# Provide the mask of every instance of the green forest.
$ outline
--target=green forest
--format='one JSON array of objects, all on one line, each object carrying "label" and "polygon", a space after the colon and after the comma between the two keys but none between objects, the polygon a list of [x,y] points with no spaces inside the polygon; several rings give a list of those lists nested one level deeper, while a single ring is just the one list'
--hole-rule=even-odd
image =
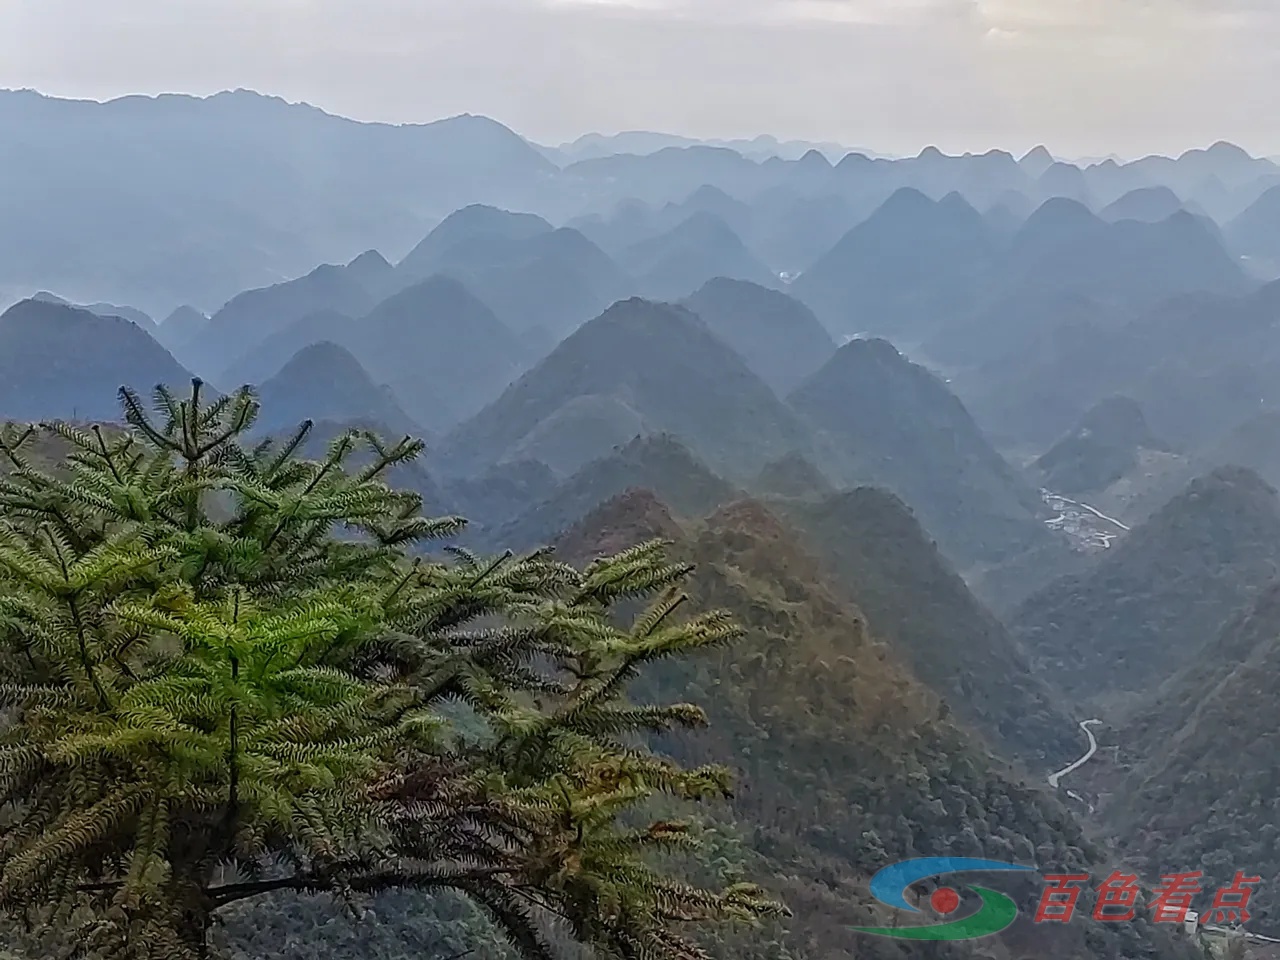
[{"label": "green forest", "polygon": [[658,540],[574,567],[545,551],[480,557],[445,543],[465,521],[425,516],[420,496],[387,485],[388,471],[421,455],[421,441],[390,443],[367,431],[343,432],[317,460],[302,459],[310,421],[286,438],[261,438],[254,392],[208,397],[197,379],[184,399],[158,387],[151,403],[122,388],[125,430],[57,424],[7,428],[0,440],[0,695],[5,713],[0,735],[0,903],[12,947],[30,956],[188,960],[225,955],[281,955],[253,944],[280,915],[257,908],[283,895],[302,898],[292,918],[314,909],[360,919],[399,900],[408,956],[496,955],[510,948],[535,959],[563,955],[575,946],[622,958],[695,958],[700,928],[715,922],[754,924],[786,911],[756,886],[699,866],[699,845],[717,838],[678,815],[693,802],[728,798],[733,789],[724,767],[682,765],[647,748],[651,736],[701,727],[707,716],[696,703],[629,702],[627,688],[655,664],[735,642],[743,633],[727,614],[690,605],[685,586],[692,567],[669,559]]}]

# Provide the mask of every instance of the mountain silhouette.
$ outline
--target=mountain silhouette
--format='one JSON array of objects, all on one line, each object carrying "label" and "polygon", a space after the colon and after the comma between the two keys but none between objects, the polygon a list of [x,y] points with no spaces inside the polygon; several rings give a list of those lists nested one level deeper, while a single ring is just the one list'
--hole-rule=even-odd
[{"label": "mountain silhouette", "polygon": [[357,322],[352,351],[377,381],[389,385],[410,417],[431,431],[444,431],[497,397],[519,374],[525,365],[525,352],[517,337],[477,298],[456,279],[438,275],[406,289],[380,303]]},{"label": "mountain silhouette", "polygon": [[[546,448],[560,451],[551,467],[568,474],[639,433],[673,433],[714,469],[732,479],[753,475],[767,461],[809,443],[808,433],[794,415],[732,349],[718,339],[697,316],[678,306],[633,299],[616,304],[574,333],[484,410],[460,426],[442,443],[441,454],[463,472],[528,453],[527,438],[541,432]],[[615,425],[612,431],[582,430],[583,419],[594,420],[600,412]],[[545,437],[550,425],[562,440],[552,443]]]},{"label": "mountain silhouette", "polygon": [[795,281],[793,294],[810,306],[830,331],[841,336],[867,331],[892,334],[936,320],[939,309],[962,310],[975,296],[974,286],[995,254],[995,235],[982,216],[956,193],[936,202],[913,188],[901,188],[864,222],[855,227]]},{"label": "mountain silhouette", "polygon": [[181,358],[185,357],[185,351],[188,346],[209,322],[208,316],[190,305],[184,305],[176,308],[158,325],[153,336],[177,357]]},{"label": "mountain silhouette", "polygon": [[1280,183],[1266,191],[1246,209],[1228,223],[1224,229],[1233,248],[1244,254],[1280,261],[1280,188]]},{"label": "mountain silhouette", "polygon": [[715,474],[675,437],[659,434],[636,438],[606,455],[589,463],[559,484],[546,499],[527,510],[492,536],[493,544],[515,549],[531,549],[549,544],[600,505],[633,489],[643,489],[658,495],[677,516],[692,518],[705,516],[718,507],[742,496],[731,484]]},{"label": "mountain silhouette", "polygon": [[1111,297],[1134,303],[1152,303],[1179,293],[1204,291],[1242,294],[1249,286],[1241,270],[1199,218],[1183,210],[1154,224],[1129,219],[1110,224],[1073,201],[1059,198],[1048,202],[1037,210],[1012,240],[1010,257],[1005,268],[1010,286],[1041,290],[1071,290],[1097,297]]},{"label": "mountain silhouette", "polygon": [[146,397],[158,383],[180,392],[189,387],[192,374],[136,323],[116,316],[101,316],[88,310],[52,302],[28,299],[12,306],[0,316],[0,419],[38,421],[61,419],[84,421],[113,421],[122,418],[116,394],[121,386],[129,386]]},{"label": "mountain silhouette", "polygon": [[319,263],[344,261],[363,249],[403,250],[421,238],[431,219],[473,201],[527,203],[556,168],[519,136],[487,117],[461,116],[425,124],[366,123],[335,116],[314,107],[239,89],[202,97],[174,94],[123,97],[102,103],[7,90],[0,92],[0,124],[23,149],[5,152],[0,169],[9,199],[0,235],[0,288],[12,282],[29,289],[93,290],[96,298],[135,305],[157,317],[185,302],[209,310],[242,292],[301,275]]},{"label": "mountain silhouette", "polygon": [[847,485],[863,484],[883,486],[903,498],[961,571],[978,562],[996,562],[1043,542],[1049,535],[1036,517],[1042,508],[1037,494],[994,449],[957,398],[933,374],[905,358],[885,340],[854,340],[847,344],[788,398],[790,403],[813,426],[825,432],[841,470],[839,479]]},{"label": "mountain silhouette", "polygon": [[762,286],[777,286],[777,277],[750,252],[742,241],[724,221],[709,212],[702,211],[693,214],[669,231],[636,244],[625,253],[622,263],[637,279],[638,288],[646,297],[673,301],[691,294],[712,278],[721,277],[749,281]]},{"label": "mountain silhouette", "polygon": [[1112,222],[1123,220],[1135,220],[1152,223],[1164,220],[1185,209],[1182,200],[1167,186],[1156,186],[1136,189],[1128,192],[1105,207],[1099,215],[1102,219]]},{"label": "mountain silhouette", "polygon": [[553,344],[621,298],[632,295],[636,284],[607,254],[576,229],[562,228],[533,236],[509,248],[504,259],[490,264],[446,267],[444,272],[458,277],[477,293],[509,327],[518,332],[541,331]]},{"label": "mountain silhouette", "polygon": [[348,268],[326,264],[297,279],[264,288],[247,291],[235,297],[211,317],[208,324],[184,347],[185,355],[212,375],[224,370],[246,352],[305,316],[322,311],[334,311],[350,316],[361,316],[376,303],[375,295]]},{"label": "mountain silhouette", "polygon": [[304,347],[273,376],[261,384],[259,391],[265,420],[259,425],[266,429],[287,431],[306,420],[346,423],[375,423],[387,431],[389,440],[405,435],[421,437],[424,432],[400,409],[389,389],[377,386],[355,357],[342,347],[330,342],[319,342]]},{"label": "mountain silhouette", "polygon": [[515,213],[482,204],[472,204],[453,212],[421,240],[395,267],[400,284],[406,286],[419,282],[458,264],[478,261],[488,264],[501,257],[510,246],[544,232],[551,232],[554,228],[543,218],[528,213]]},{"label": "mountain silhouette", "polygon": [[836,346],[830,335],[808,308],[784,293],[741,280],[721,278],[711,280],[683,301],[683,305],[698,315],[714,333],[736,350],[753,370],[780,395],[785,395],[835,354]]},{"label": "mountain silhouette", "polygon": [[750,487],[751,491],[759,496],[804,499],[810,500],[823,498],[836,493],[833,483],[811,461],[797,453],[792,453],[764,465]]},{"label": "mountain silhouette", "polygon": [[352,349],[359,339],[359,328],[350,317],[332,310],[322,310],[303,316],[255,345],[231,364],[219,377],[220,382],[228,384],[260,384],[276,374],[297,354],[308,346],[328,341]]},{"label": "mountain silhouette", "polygon": [[1129,397],[1115,397],[1104,400],[1091,409],[1076,428],[1032,464],[1048,489],[1070,496],[1082,496],[1101,490],[1123,477],[1136,466],[1141,452],[1145,450],[1167,451],[1167,446],[1152,434],[1140,405]]}]

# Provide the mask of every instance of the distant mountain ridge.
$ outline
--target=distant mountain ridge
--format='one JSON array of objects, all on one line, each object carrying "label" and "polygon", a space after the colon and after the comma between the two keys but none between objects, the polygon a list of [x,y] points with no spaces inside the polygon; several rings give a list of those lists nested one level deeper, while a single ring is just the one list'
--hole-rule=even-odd
[{"label": "distant mountain ridge", "polygon": [[1056,303],[1071,297],[1088,297],[1112,307],[1147,308],[1178,295],[1205,292],[1226,295],[1244,295],[1257,284],[1228,252],[1216,225],[1179,207],[1171,215],[1154,220],[1124,219],[1109,221],[1076,199],[1056,195],[1038,207],[1023,221],[1004,226],[981,214],[956,191],[936,201],[918,190],[904,187],[893,193],[870,217],[855,227],[795,280],[792,289],[837,336],[875,334],[911,342],[928,341],[943,362],[970,364],[1011,352],[1017,341],[1032,340],[1036,327],[1056,318]]},{"label": "distant mountain ridge", "polygon": [[835,493],[835,487],[816,465],[798,454],[792,453],[773,461],[766,463],[750,486],[752,492],[760,496],[811,500],[824,498]]},{"label": "distant mountain ridge", "polygon": [[554,227],[542,217],[533,214],[513,212],[482,204],[470,204],[449,214],[406,254],[395,267],[402,285],[406,286],[426,279],[475,251],[491,248],[490,256],[503,248],[552,231]]},{"label": "distant mountain ridge", "polygon": [[753,138],[725,139],[701,139],[665,133],[645,131],[625,131],[612,135],[593,133],[585,134],[570,142],[546,149],[551,157],[561,163],[570,163],[578,160],[622,154],[646,155],[668,147],[710,146],[732,149],[751,159],[766,160],[775,157],[786,160],[796,160],[813,150],[820,152],[833,163],[852,151],[871,156],[887,156],[859,148],[855,150],[836,143],[819,143],[795,140],[783,141],[768,135],[761,135]]},{"label": "distant mountain ridge", "polygon": [[158,329],[156,322],[150,316],[135,308],[107,303],[75,304],[61,297],[46,291],[35,293],[31,299],[83,309],[102,317],[119,317],[129,320],[152,336],[156,337]]},{"label": "distant mountain ridge", "polygon": [[703,210],[694,213],[666,233],[638,242],[627,251],[622,262],[637,279],[638,289],[649,298],[673,301],[691,295],[711,279],[722,277],[749,282],[768,287],[777,285],[777,278],[770,269],[756,258],[727,223],[714,213]]},{"label": "distant mountain ridge", "polygon": [[[301,350],[324,341],[339,345],[352,355],[376,382],[390,386],[396,398],[395,404],[429,431],[442,433],[498,395],[527,366],[528,352],[519,339],[464,284],[450,277],[436,275],[408,287],[354,316],[334,309],[308,311],[264,338],[227,366],[219,379],[236,385],[263,382],[274,375]],[[295,314],[317,302],[304,295],[288,313]],[[351,304],[360,307],[371,298],[355,293]]]},{"label": "distant mountain ridge", "polygon": [[[557,225],[633,197],[648,203],[678,202],[706,184],[737,198],[787,195],[796,211],[806,202],[836,198],[860,220],[900,188],[911,187],[938,199],[953,191],[983,210],[1009,188],[1039,203],[1056,192],[1109,205],[1129,191],[1164,186],[1224,224],[1240,215],[1280,181],[1280,167],[1226,144],[1165,158],[1071,166],[1037,150],[1017,161],[1005,150],[951,157],[932,147],[913,157],[891,159],[825,144],[775,146],[770,140],[668,146],[648,154],[554,161],[513,131],[492,119],[467,114],[425,124],[362,123],[251,91],[239,90],[208,96],[126,97],[104,103],[63,100],[28,91],[0,91],[0,121],[22,147],[0,158],[0,175],[12,190],[0,230],[0,291],[54,290],[79,302],[131,303],[153,316],[164,316],[183,303],[212,314],[236,294],[303,275],[320,263],[348,263],[370,249],[397,260],[452,211],[475,203],[531,212]],[[795,240],[768,244],[771,270],[799,271],[812,264],[794,260]],[[778,208],[765,233],[791,230]],[[119,223],[132,223],[136,243],[118,233]]]},{"label": "distant mountain ridge", "polygon": [[306,346],[287,362],[279,372],[260,385],[259,392],[266,420],[261,427],[288,430],[308,419],[356,423],[377,423],[396,439],[404,435],[422,438],[423,431],[400,407],[389,389],[378,386],[351,353],[337,344],[325,341]]},{"label": "distant mountain ridge", "polygon": [[681,303],[696,314],[723,340],[735,349],[755,372],[781,396],[787,394],[821,366],[835,353],[836,343],[807,307],[782,292],[742,280],[719,277],[710,280]]},{"label": "distant mountain ridge", "polygon": [[1277,225],[1277,217],[1280,213],[1280,182],[1267,190],[1237,216],[1225,225],[1226,234],[1235,248],[1243,254],[1264,258],[1274,263],[1280,260],[1280,229]]},{"label": "distant mountain ridge", "polygon": [[875,485],[890,489],[909,504],[959,569],[1008,558],[1053,539],[1038,518],[1043,506],[1035,489],[997,453],[959,400],[935,375],[904,357],[885,339],[851,340],[787,398],[792,406],[828,440],[820,446],[828,460],[818,463],[846,485]]},{"label": "distant mountain ridge", "polygon": [[358,328],[354,320],[349,316],[334,310],[325,309],[305,314],[251,347],[224,370],[219,379],[230,384],[259,384],[273,376],[299,351],[311,345],[327,341],[351,347]]},{"label": "distant mountain ridge", "polygon": [[1098,213],[1101,218],[1113,222],[1126,219],[1139,220],[1145,222],[1159,222],[1185,209],[1182,200],[1176,193],[1166,186],[1154,186],[1131,190],[1107,206]]},{"label": "distant mountain ridge", "polygon": [[462,473],[511,458],[540,459],[562,473],[570,473],[638,434],[671,433],[688,443],[710,466],[730,479],[751,477],[768,460],[809,445],[811,436],[800,420],[727,344],[718,339],[701,319],[682,307],[632,298],[616,304],[575,332],[476,416],[458,426],[441,444],[440,457]]},{"label": "distant mountain ridge", "polygon": [[1038,288],[1072,289],[1093,295],[1116,296],[1142,303],[1187,292],[1244,293],[1250,286],[1242,271],[1200,219],[1182,209],[1155,223],[1128,219],[1109,224],[1082,205],[1062,198],[1050,201],[1033,214],[1012,241],[1010,270],[1013,284]]},{"label": "distant mountain ridge", "polygon": [[62,303],[31,299],[18,303],[0,315],[0,420],[48,421],[53,419],[115,421],[122,417],[116,395],[121,386],[129,386],[145,396],[159,383],[179,390],[193,378],[146,330],[129,320],[116,316],[104,316]]},{"label": "distant mountain ridge", "polygon": [[1102,401],[1088,412],[1074,431],[1036,460],[1033,465],[1047,489],[1070,496],[1080,496],[1104,489],[1134,468],[1142,450],[1166,451],[1169,447],[1154,436],[1138,403],[1127,397],[1113,397]]},{"label": "distant mountain ridge", "polygon": [[541,217],[474,204],[450,215],[418,244],[394,269],[394,284],[399,289],[437,275],[454,277],[476,293],[512,331],[537,334],[553,344],[615,302],[634,293],[638,283],[587,237],[572,227],[554,228]]},{"label": "distant mountain ridge", "polygon": [[834,247],[798,278],[793,287],[796,296],[812,308],[834,334],[843,335],[867,331],[878,332],[911,330],[920,324],[934,321],[939,310],[963,308],[976,294],[974,286],[986,272],[997,248],[994,233],[979,213],[955,192],[938,202],[913,188],[904,187],[894,192],[869,218],[848,232]]},{"label": "distant mountain ridge", "polygon": [[376,305],[351,330],[353,350],[373,375],[390,386],[409,415],[430,429],[443,431],[476,412],[499,394],[521,374],[528,361],[526,350],[510,329],[462,283],[450,277],[435,276],[405,289]]},{"label": "distant mountain ridge", "polygon": [[323,264],[301,277],[267,287],[245,291],[233,298],[210,318],[208,322],[184,347],[184,354],[198,361],[211,378],[239,358],[243,352],[304,317],[323,311],[334,311],[349,316],[361,316],[377,303],[377,293],[369,288],[361,275],[339,265]]},{"label": "distant mountain ridge", "polygon": [[[422,125],[361,124],[309,106],[238,89],[206,97],[169,94],[156,97],[125,97],[103,103],[55,99],[30,91],[0,91],[0,123],[26,146],[0,159],[0,176],[23,200],[6,213],[0,243],[0,284],[25,283],[86,298],[135,303],[159,316],[184,302],[210,311],[240,291],[299,275],[322,262],[343,262],[370,248],[401,251],[421,237],[433,212],[437,218],[472,199],[531,206],[541,181],[557,169],[521,138],[494,120],[467,115]],[[114,228],[127,221],[142,242],[132,244]],[[64,198],[97,195],[96,203],[67,205]],[[71,236],[84,252],[72,258],[65,244]],[[172,232],[175,220],[189,225],[184,236]]]},{"label": "distant mountain ridge", "polygon": [[[1073,427],[1090,407],[1109,396],[1125,395],[1140,403],[1155,435],[1178,448],[1193,450],[1206,447],[1245,420],[1280,405],[1280,341],[1274,321],[1280,314],[1280,283],[1274,282],[1236,293],[1184,292],[1135,311],[1092,298],[1073,298],[1075,302],[1041,302],[1040,325],[1006,352],[987,349],[987,359],[953,373],[955,388],[984,427],[1007,444],[1026,444],[1045,449]],[[1012,330],[1027,313],[1009,315]],[[1007,339],[989,344],[1008,347]]]},{"label": "distant mountain ridge", "polygon": [[645,489],[657,495],[678,516],[693,519],[707,515],[719,507],[743,496],[742,492],[710,470],[678,438],[668,435],[639,436],[606,455],[585,465],[576,473],[562,481],[542,502],[531,505],[517,517],[485,536],[485,543],[495,548],[527,549],[549,545],[576,523],[603,504],[634,489]]}]

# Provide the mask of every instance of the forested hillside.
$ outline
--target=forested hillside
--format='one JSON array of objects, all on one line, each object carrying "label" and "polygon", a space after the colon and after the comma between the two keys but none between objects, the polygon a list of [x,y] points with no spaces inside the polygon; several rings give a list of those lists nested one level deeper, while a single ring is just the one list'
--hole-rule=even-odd
[{"label": "forested hillside", "polygon": [[[911,949],[853,934],[847,926],[884,921],[863,886],[870,874],[896,860],[922,855],[981,856],[1036,864],[1043,873],[1100,871],[1104,855],[1046,790],[1026,783],[1007,765],[996,760],[896,654],[883,630],[830,586],[828,564],[819,562],[764,504],[740,500],[701,522],[682,527],[653,495],[637,490],[605,504],[560,540],[559,551],[575,563],[659,536],[676,541],[671,554],[697,562],[690,594],[699,604],[728,609],[747,630],[741,647],[667,666],[640,685],[651,697],[687,697],[706,704],[711,722],[706,731],[677,741],[664,736],[659,743],[686,764],[725,763],[735,769],[739,785],[719,821],[734,824],[756,857],[748,861],[796,914],[777,933],[786,954],[764,941],[734,949],[733,956],[802,956],[892,958],[915,955]],[[1053,930],[1026,924],[982,946],[934,945],[937,957],[1046,955],[1056,957],[1132,956],[1151,948],[1173,957],[1179,950],[1156,929],[1141,922],[1116,926],[1085,924]],[[1035,884],[1019,888],[1019,901],[1034,912]]]},{"label": "forested hillside", "polygon": [[830,582],[861,609],[922,681],[1006,756],[1016,757],[1034,769],[1060,766],[1078,753],[1078,738],[1065,701],[1033,672],[1028,656],[994,615],[984,608],[949,565],[901,500],[875,488],[860,488],[813,503],[780,505],[781,513],[793,523],[823,562]]},{"label": "forested hillside", "polygon": [[1280,904],[1274,891],[1280,879],[1280,859],[1275,796],[1280,777],[1277,749],[1280,744],[1271,706],[1280,659],[1280,595],[1273,586],[1252,606],[1228,622],[1208,644],[1196,668],[1185,670],[1146,702],[1123,731],[1127,754],[1133,761],[1122,792],[1106,816],[1125,853],[1154,872],[1202,867],[1209,885],[1228,886],[1240,869],[1260,879],[1251,907],[1251,929],[1280,937]]},{"label": "forested hillside", "polygon": [[[1280,936],[1274,677],[1280,665],[1280,153],[1268,158],[1267,4],[1082,4],[567,2],[170,5],[146,18],[103,3],[55,25],[51,5],[19,0],[0,15],[8,81],[87,91],[286,76],[289,92],[368,110],[363,120],[248,91],[77,100],[0,89],[0,960],[1272,960],[1255,934]],[[1237,928],[1212,919],[1212,888],[1240,872],[1261,877],[1255,912]],[[1194,917],[1162,914],[1161,880],[1172,870],[1204,873]],[[633,126],[745,130],[772,120],[824,139],[711,138]],[[1082,889],[1074,919],[1058,924],[1040,910],[1063,876]],[[1135,899],[1132,921],[1095,919],[1105,880]],[[949,879],[948,858],[987,858],[1020,869]],[[939,857],[896,898],[880,870]],[[471,112],[422,124],[442,108],[506,110],[522,132]],[[545,140],[591,121],[622,132]],[[1249,148],[1217,139],[1237,125]]]},{"label": "forested hillside", "polygon": [[1198,657],[1226,618],[1248,606],[1280,573],[1280,504],[1275,491],[1250,470],[1225,467],[1195,481],[1097,563],[1081,573],[1062,578],[1026,600],[1011,618],[1013,634],[1067,693],[1082,698],[1149,691]]}]

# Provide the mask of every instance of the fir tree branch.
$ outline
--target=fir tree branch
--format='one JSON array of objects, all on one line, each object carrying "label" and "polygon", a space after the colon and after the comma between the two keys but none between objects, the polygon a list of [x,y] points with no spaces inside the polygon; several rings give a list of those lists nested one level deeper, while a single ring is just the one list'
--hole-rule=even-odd
[{"label": "fir tree branch", "polygon": [[474,869],[455,873],[419,873],[404,871],[385,871],[351,876],[318,874],[305,874],[288,877],[211,887],[204,892],[220,908],[231,903],[281,891],[308,893],[332,892],[343,888],[362,893],[372,893],[396,889],[428,889],[456,887],[472,882],[512,875],[516,872],[514,868],[505,866]]}]

